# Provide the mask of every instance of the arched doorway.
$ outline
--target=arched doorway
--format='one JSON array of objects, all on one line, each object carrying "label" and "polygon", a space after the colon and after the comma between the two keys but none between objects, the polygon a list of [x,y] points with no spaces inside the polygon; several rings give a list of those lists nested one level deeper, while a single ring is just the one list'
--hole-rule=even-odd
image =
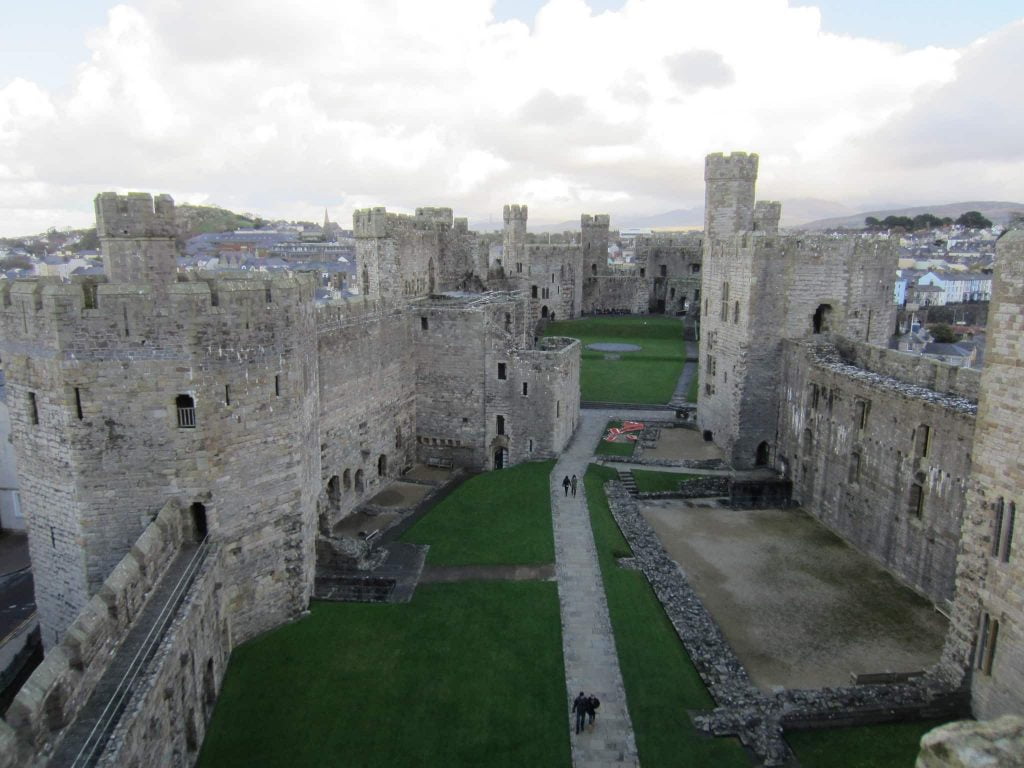
[{"label": "arched doorway", "polygon": [[755,466],[767,466],[769,459],[769,446],[766,441],[762,441],[756,448],[755,459]]},{"label": "arched doorway", "polygon": [[385,477],[387,473],[387,459],[386,455],[382,454],[378,457],[377,467],[378,477]]},{"label": "arched doorway", "polygon": [[831,331],[831,318],[832,308],[830,304],[820,304],[816,310],[813,317],[813,334],[827,333]]},{"label": "arched doorway", "polygon": [[364,473],[362,469],[358,469],[355,474],[355,489],[357,493],[363,493],[365,487],[364,480]]},{"label": "arched doorway", "polygon": [[502,469],[508,465],[508,449],[500,447],[494,451],[494,469],[498,470]]},{"label": "arched doorway", "polygon": [[196,502],[191,505],[190,509],[190,513],[194,536],[196,541],[201,541],[207,536],[208,530],[206,510],[203,504]]},{"label": "arched doorway", "polygon": [[329,480],[327,486],[327,494],[329,503],[332,508],[336,509],[340,506],[341,494],[339,476],[332,476]]},{"label": "arched doorway", "polygon": [[543,305],[541,311],[541,317],[545,319],[548,318],[549,311],[547,305]]}]

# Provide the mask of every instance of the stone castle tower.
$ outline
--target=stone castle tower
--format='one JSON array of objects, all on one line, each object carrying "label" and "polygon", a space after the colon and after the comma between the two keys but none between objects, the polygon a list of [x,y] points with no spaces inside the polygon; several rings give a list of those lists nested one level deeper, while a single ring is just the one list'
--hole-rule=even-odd
[{"label": "stone castle tower", "polygon": [[[263,630],[302,609],[311,588],[318,466],[316,337],[312,281],[286,278],[175,281],[172,201],[166,196],[102,194],[95,200],[107,280],[98,284],[36,281],[4,286],[2,321],[13,439],[18,451],[43,640],[51,647],[159,510],[172,497],[191,510],[196,535],[234,542],[240,547],[233,563],[240,577],[228,590],[239,637]],[[269,567],[254,570],[256,560]]]},{"label": "stone castle tower", "polygon": [[782,339],[840,333],[848,338],[885,345],[895,310],[891,297],[891,275],[896,267],[896,249],[891,241],[777,234],[781,206],[775,202],[753,202],[759,156],[752,153],[710,154],[706,159],[705,232],[702,269],[699,408],[698,422],[706,437],[720,445],[733,465],[739,468],[770,464],[778,411]]},{"label": "stone castle tower", "polygon": [[1020,711],[1024,680],[1024,553],[1020,543],[1024,520],[1016,520],[1024,501],[1024,404],[1021,399],[1021,364],[1024,348],[1024,231],[1012,230],[997,242],[997,265],[989,314],[988,340],[973,447],[972,473],[964,518],[951,629],[943,657],[946,668],[956,680],[967,671],[970,681],[974,714],[981,719]]}]

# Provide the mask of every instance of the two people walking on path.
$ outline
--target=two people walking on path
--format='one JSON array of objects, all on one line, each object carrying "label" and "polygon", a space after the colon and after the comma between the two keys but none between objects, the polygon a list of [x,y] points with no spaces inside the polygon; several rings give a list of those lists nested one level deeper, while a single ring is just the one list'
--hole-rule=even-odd
[{"label": "two people walking on path", "polygon": [[599,699],[595,696],[587,696],[582,690],[573,702],[572,711],[575,715],[575,735],[581,733],[589,722],[590,729],[593,730],[594,724],[596,717],[596,711],[600,705]]},{"label": "two people walking on path", "polygon": [[571,487],[572,496],[575,497],[577,492],[578,483],[577,476],[573,474],[571,480],[567,474],[562,481],[562,486],[567,497]]}]

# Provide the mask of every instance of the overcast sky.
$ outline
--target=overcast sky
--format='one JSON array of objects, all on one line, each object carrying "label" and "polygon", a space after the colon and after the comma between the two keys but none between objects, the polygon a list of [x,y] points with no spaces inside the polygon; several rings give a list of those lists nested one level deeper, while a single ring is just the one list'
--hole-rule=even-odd
[{"label": "overcast sky", "polygon": [[91,223],[93,195],[106,189],[169,192],[180,202],[212,203],[269,216],[320,219],[326,206],[333,218],[350,227],[352,209],[376,204],[403,211],[422,205],[447,205],[474,219],[499,218],[503,202],[525,202],[535,223],[576,219],[580,213],[651,214],[703,204],[703,156],[710,151],[748,150],[761,154],[760,199],[818,198],[866,208],[878,203],[927,204],[971,199],[1024,200],[1024,15],[1019,0],[896,2],[892,0],[805,0],[588,0],[139,0],[121,5],[102,0],[0,0],[0,236]]}]

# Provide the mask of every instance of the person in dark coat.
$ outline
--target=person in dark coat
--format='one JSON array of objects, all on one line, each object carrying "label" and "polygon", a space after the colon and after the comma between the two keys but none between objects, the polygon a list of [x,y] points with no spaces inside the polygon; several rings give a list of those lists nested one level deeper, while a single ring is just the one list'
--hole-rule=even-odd
[{"label": "person in dark coat", "polygon": [[596,712],[600,705],[600,701],[596,696],[592,695],[586,698],[585,709],[589,722],[590,729],[593,730],[595,720],[596,716]]},{"label": "person in dark coat", "polygon": [[577,493],[577,487],[578,483],[577,476],[574,474],[571,479],[570,483],[571,487],[572,496],[575,497]]},{"label": "person in dark coat", "polygon": [[587,708],[589,699],[582,690],[574,701],[572,707],[572,711],[575,715],[575,733],[578,735],[584,728],[586,720]]},{"label": "person in dark coat", "polygon": [[562,485],[566,496],[568,496],[571,483],[570,479],[567,474],[562,481]]}]

